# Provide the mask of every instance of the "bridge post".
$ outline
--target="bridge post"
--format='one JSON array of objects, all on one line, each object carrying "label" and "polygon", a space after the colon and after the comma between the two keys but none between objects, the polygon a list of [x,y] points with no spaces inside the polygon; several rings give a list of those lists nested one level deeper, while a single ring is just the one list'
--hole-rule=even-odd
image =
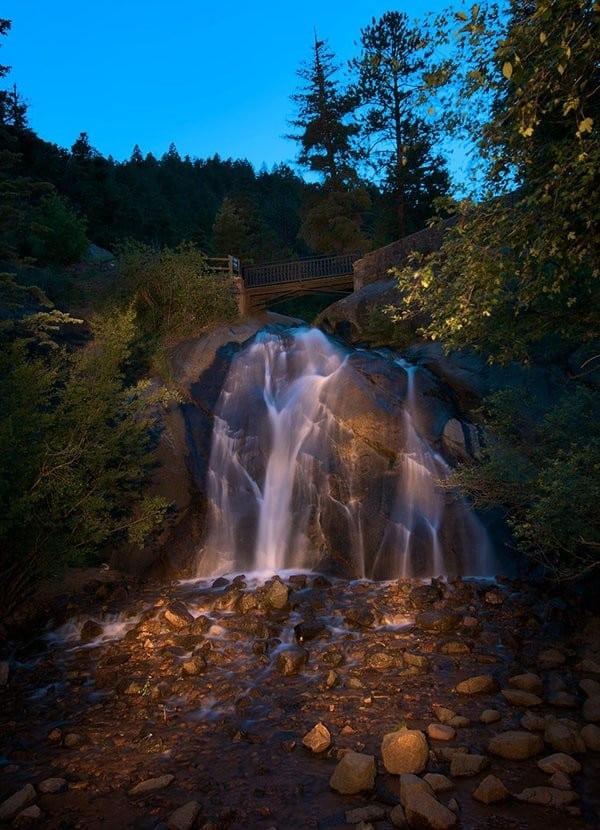
[{"label": "bridge post", "polygon": [[237,306],[240,316],[245,317],[249,312],[249,307],[248,296],[246,292],[243,276],[243,272],[240,260],[236,257],[228,255],[229,269],[229,273],[233,280],[235,289]]}]

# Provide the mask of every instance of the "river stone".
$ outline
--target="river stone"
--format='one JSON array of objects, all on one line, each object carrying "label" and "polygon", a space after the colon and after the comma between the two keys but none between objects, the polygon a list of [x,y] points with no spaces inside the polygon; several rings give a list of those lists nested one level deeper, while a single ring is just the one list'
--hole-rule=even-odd
[{"label": "river stone", "polygon": [[434,792],[435,793],[444,792],[453,789],[454,785],[450,779],[446,776],[438,773],[428,773],[423,776],[423,780],[428,783]]},{"label": "river stone", "polygon": [[501,719],[501,715],[497,710],[493,709],[485,709],[481,714],[479,718],[481,723],[488,725],[496,722]]},{"label": "river stone", "polygon": [[404,806],[406,817],[411,828],[429,828],[433,830],[450,830],[456,826],[458,820],[456,815],[441,803],[432,795],[426,792],[415,790],[410,796]]},{"label": "river stone", "polygon": [[423,655],[408,652],[404,652],[403,657],[404,666],[416,668],[423,672],[431,671],[431,662],[429,658]]},{"label": "river stone", "polygon": [[571,781],[568,775],[562,772],[556,772],[551,775],[548,783],[550,787],[562,790],[569,790],[573,789]]},{"label": "river stone", "polygon": [[319,620],[304,620],[294,626],[294,632],[297,640],[301,643],[305,641],[312,640],[327,632],[326,624]]},{"label": "river stone", "polygon": [[173,630],[179,630],[189,625],[194,622],[194,617],[188,610],[183,602],[177,601],[169,604],[163,613],[163,617],[169,628]]},{"label": "river stone", "polygon": [[589,722],[596,722],[600,721],[600,695],[597,695],[589,698],[584,703],[582,709],[582,713],[585,720]]},{"label": "river stone", "polygon": [[449,655],[456,655],[469,654],[472,649],[467,643],[457,640],[453,640],[442,644],[439,650],[442,654]]},{"label": "river stone", "polygon": [[504,801],[510,797],[510,792],[499,778],[493,775],[489,775],[481,781],[472,794],[474,799],[485,804],[490,804]]},{"label": "river stone", "polygon": [[519,689],[502,689],[501,694],[509,704],[526,708],[535,707],[541,705],[543,701],[539,696],[530,692]]},{"label": "river stone", "polygon": [[456,752],[452,757],[450,767],[450,775],[453,777],[471,777],[477,775],[489,766],[490,762],[487,757],[475,754],[470,754],[462,752]]},{"label": "river stone", "polygon": [[521,727],[529,731],[544,731],[549,724],[553,723],[556,719],[554,715],[548,715],[544,716],[531,712],[526,712],[520,721]]},{"label": "river stone", "polygon": [[456,684],[456,692],[466,695],[470,695],[482,693],[493,693],[497,691],[499,686],[493,675],[486,674],[471,677]]},{"label": "river stone", "polygon": [[555,753],[538,761],[538,767],[544,772],[550,774],[557,772],[561,772],[570,775],[581,771],[581,764],[575,759],[564,753]]},{"label": "river stone", "polygon": [[418,774],[424,770],[428,762],[429,752],[427,741],[423,732],[404,728],[384,735],[381,744],[381,751],[385,769],[392,774],[413,773]]},{"label": "river stone", "polygon": [[457,715],[454,711],[446,707],[440,706],[435,706],[433,711],[436,718],[443,724],[447,724]]},{"label": "river stone", "polygon": [[590,723],[582,728],[580,734],[587,748],[591,750],[600,752],[600,727],[594,724]]},{"label": "river stone", "polygon": [[424,631],[434,633],[446,633],[457,628],[460,621],[459,615],[455,613],[447,611],[424,611],[417,614],[415,620],[416,625]]},{"label": "river stone", "polygon": [[561,690],[549,694],[546,699],[547,703],[557,708],[576,708],[579,704],[579,700],[576,695]]},{"label": "river stone", "polygon": [[400,790],[399,795],[401,804],[405,805],[410,796],[417,791],[425,792],[431,795],[435,794],[431,785],[425,779],[410,773],[405,773],[400,775]]},{"label": "river stone", "polygon": [[280,578],[275,577],[266,588],[265,601],[268,607],[277,610],[281,610],[285,608],[288,602],[289,594],[289,588],[282,582]]},{"label": "river stone", "polygon": [[544,732],[544,741],[549,745],[557,752],[562,752],[568,755],[584,753],[586,750],[586,745],[579,732],[578,725],[571,721],[567,721],[563,719],[554,721],[547,726]]},{"label": "river stone", "polygon": [[314,753],[319,753],[323,752],[329,748],[331,744],[331,735],[324,723],[318,722],[303,738],[302,744]]},{"label": "river stone", "polygon": [[584,692],[587,697],[593,697],[600,694],[600,682],[591,678],[585,678],[579,681],[579,686]]},{"label": "river stone", "polygon": [[562,666],[566,660],[565,655],[557,649],[548,649],[543,651],[538,656],[537,663],[540,669],[553,669]]},{"label": "river stone", "polygon": [[518,689],[538,695],[542,693],[543,689],[543,682],[539,675],[531,672],[511,676],[508,680],[508,684],[511,688]]},{"label": "river stone", "polygon": [[345,815],[346,823],[351,824],[358,824],[364,822],[378,821],[384,819],[387,813],[387,809],[384,805],[374,803],[365,806],[356,808],[346,811]]},{"label": "river stone", "polygon": [[161,776],[145,780],[140,782],[130,789],[128,793],[130,795],[137,795],[144,794],[165,788],[171,784],[175,776],[172,774],[166,774]]},{"label": "river stone", "polygon": [[347,795],[357,794],[363,791],[369,791],[373,789],[376,771],[375,758],[371,755],[350,751],[344,754],[338,763],[330,779],[329,784],[331,788],[342,794]]},{"label": "river stone", "polygon": [[66,779],[58,777],[51,777],[40,782],[37,786],[38,792],[45,794],[54,794],[66,791],[68,786]]},{"label": "river stone", "polygon": [[562,807],[571,804],[579,799],[579,795],[575,791],[571,790],[567,791],[545,786],[537,786],[532,788],[527,788],[520,793],[516,794],[515,798],[520,801],[532,804],[542,805],[554,808]]},{"label": "river stone", "polygon": [[455,729],[460,729],[468,727],[470,724],[469,718],[463,715],[455,715],[450,721],[448,725]]},{"label": "river stone", "polygon": [[456,731],[452,726],[440,723],[430,723],[427,728],[427,733],[429,737],[435,740],[448,741],[453,740],[456,735]]},{"label": "river stone", "polygon": [[240,614],[244,615],[260,607],[260,600],[256,593],[252,591],[242,592],[237,601],[237,609]]},{"label": "river stone", "polygon": [[8,661],[0,661],[0,686],[6,686],[8,683],[10,672],[10,665]]},{"label": "river stone", "polygon": [[543,750],[544,744],[542,738],[538,735],[526,731],[514,730],[510,730],[496,735],[489,741],[488,747],[488,751],[503,758],[510,760],[521,760],[529,758],[539,753]]},{"label": "river stone", "polygon": [[403,808],[399,803],[392,808],[390,812],[390,820],[394,827],[404,828],[408,827],[405,813]]},{"label": "river stone", "polygon": [[275,664],[277,671],[284,676],[291,676],[299,674],[305,666],[308,658],[308,654],[306,650],[298,645],[291,644],[283,647],[276,653],[275,660]]},{"label": "river stone", "polygon": [[103,626],[94,620],[88,618],[82,627],[80,636],[82,643],[88,643],[96,639],[102,635],[103,631]]},{"label": "river stone", "polygon": [[368,669],[372,669],[382,671],[386,671],[393,668],[397,668],[402,665],[402,657],[387,650],[376,649],[365,654],[364,667]]},{"label": "river stone", "polygon": [[36,798],[36,794],[35,790],[31,784],[26,784],[24,787],[5,800],[0,805],[0,821],[10,821],[20,812],[26,808],[34,802]]},{"label": "river stone", "polygon": [[167,826],[168,830],[191,830],[200,812],[200,806],[198,802],[194,801],[190,801],[173,812],[167,819]]},{"label": "river stone", "polygon": [[374,626],[375,622],[375,615],[372,609],[367,606],[354,606],[345,610],[343,614],[345,621],[351,625],[363,628],[370,628]]}]

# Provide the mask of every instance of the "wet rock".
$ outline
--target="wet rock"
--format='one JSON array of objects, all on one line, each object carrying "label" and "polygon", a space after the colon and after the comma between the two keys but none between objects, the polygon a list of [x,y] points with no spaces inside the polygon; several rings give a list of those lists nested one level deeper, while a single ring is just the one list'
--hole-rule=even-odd
[{"label": "wet rock", "polygon": [[550,774],[557,772],[561,772],[570,775],[581,771],[581,764],[574,758],[564,753],[555,753],[538,761],[538,767],[544,772]]},{"label": "wet rock", "polygon": [[445,643],[440,646],[440,651],[442,654],[455,656],[469,654],[472,649],[467,643],[457,640],[453,640]]},{"label": "wet rock", "polygon": [[431,830],[450,830],[456,826],[458,820],[456,815],[429,793],[417,790],[412,793],[404,806],[406,817],[410,826],[416,828],[431,828]]},{"label": "wet rock", "polygon": [[127,793],[131,796],[140,795],[166,788],[171,784],[175,776],[172,774],[166,774],[161,776],[145,780],[140,782],[130,789]]},{"label": "wet rock", "polygon": [[415,608],[424,609],[436,603],[442,598],[442,594],[439,583],[416,585],[409,593],[408,600]]},{"label": "wet rock", "polygon": [[276,610],[282,610],[287,606],[289,597],[289,588],[282,582],[280,578],[276,577],[269,583],[265,587],[265,603],[267,607]]},{"label": "wet rock", "polygon": [[404,652],[403,657],[403,662],[405,666],[417,669],[421,673],[423,673],[431,671],[431,660],[424,655],[408,652]]},{"label": "wet rock", "polygon": [[497,710],[493,709],[485,709],[480,715],[480,722],[487,725],[497,722],[501,719],[501,715]]},{"label": "wet rock", "polygon": [[342,794],[349,795],[372,790],[374,785],[376,771],[375,758],[371,755],[350,751],[342,756],[335,769],[330,779],[329,784],[331,788]]},{"label": "wet rock", "polygon": [[383,762],[386,770],[392,774],[413,773],[418,774],[425,769],[428,761],[429,753],[427,741],[423,732],[418,730],[400,729],[383,736],[381,747]]},{"label": "wet rock", "polygon": [[526,712],[524,716],[521,718],[520,723],[523,729],[530,731],[544,731],[549,724],[555,721],[555,715],[548,715],[544,716],[536,714],[532,712]]},{"label": "wet rock", "polygon": [[510,730],[496,735],[489,741],[488,747],[488,751],[503,758],[510,760],[521,760],[532,757],[537,754],[543,751],[544,745],[542,738],[538,735],[526,731],[514,730]]},{"label": "wet rock", "polygon": [[542,651],[538,656],[537,665],[542,669],[553,669],[562,666],[566,661],[565,655],[558,650],[553,648]]},{"label": "wet rock", "polygon": [[323,723],[319,722],[304,736],[302,741],[303,745],[315,753],[320,753],[325,751],[331,746],[331,734],[327,728]]},{"label": "wet rock", "polygon": [[284,646],[276,652],[275,659],[275,667],[279,673],[285,676],[291,676],[299,674],[303,669],[306,664],[308,657],[308,652],[300,646],[291,644]]},{"label": "wet rock", "polygon": [[11,821],[15,816],[34,802],[36,798],[36,794],[35,790],[31,784],[27,784],[21,789],[5,800],[0,805],[0,821]]},{"label": "wet rock", "polygon": [[402,665],[402,656],[393,652],[388,649],[384,650],[378,649],[368,651],[365,656],[364,663],[365,668],[369,669],[373,669],[381,671],[387,671],[394,668],[397,668]]},{"label": "wet rock", "polygon": [[45,794],[54,794],[66,791],[67,789],[67,782],[64,778],[56,777],[51,777],[40,782],[37,786],[38,792]]},{"label": "wet rock", "polygon": [[514,689],[518,689],[538,695],[542,693],[543,689],[543,682],[539,675],[530,672],[512,676],[508,680],[508,686]]},{"label": "wet rock", "polygon": [[241,615],[247,614],[254,610],[258,609],[260,606],[260,600],[256,593],[252,591],[243,592],[239,597],[237,601],[237,610]]},{"label": "wet rock", "polygon": [[600,695],[590,697],[583,703],[582,712],[583,716],[586,721],[595,723],[600,721]]},{"label": "wet rock", "polygon": [[334,667],[338,667],[344,663],[345,659],[343,651],[337,646],[329,646],[321,654],[320,662],[327,666]]},{"label": "wet rock", "polygon": [[101,636],[104,630],[102,625],[95,621],[96,620],[89,619],[82,626],[80,637],[83,643],[88,643],[96,639]]},{"label": "wet rock", "polygon": [[195,801],[190,801],[173,812],[167,819],[167,826],[168,830],[191,830],[200,812],[200,805]]},{"label": "wet rock", "polygon": [[456,715],[450,720],[448,725],[455,729],[467,728],[470,724],[470,719],[463,715]]},{"label": "wet rock", "polygon": [[175,630],[179,630],[184,628],[194,622],[194,617],[188,610],[183,602],[177,601],[169,604],[163,613],[163,618],[170,629]]},{"label": "wet rock", "polygon": [[294,632],[297,640],[300,642],[313,640],[319,637],[327,631],[326,625],[321,620],[309,620],[307,621],[302,621],[294,626]]},{"label": "wet rock", "polygon": [[394,806],[390,813],[390,819],[394,827],[402,828],[406,828],[408,826],[405,813],[403,807],[399,804]]},{"label": "wet rock", "polygon": [[488,767],[490,763],[489,758],[486,756],[461,752],[456,752],[451,759],[450,772],[451,777],[472,777],[477,775]]},{"label": "wet rock", "polygon": [[481,781],[472,794],[474,799],[485,804],[491,804],[501,802],[507,800],[510,796],[510,792],[499,778],[493,775],[489,775]]},{"label": "wet rock", "polygon": [[544,730],[544,741],[557,752],[562,752],[568,755],[584,753],[586,749],[585,743],[579,732],[578,725],[572,721],[561,719],[550,723]]},{"label": "wet rock", "polygon": [[202,655],[196,655],[183,662],[182,669],[183,674],[189,676],[197,676],[205,672],[207,667],[207,659]]},{"label": "wet rock", "polygon": [[212,624],[211,619],[205,615],[198,615],[190,624],[188,630],[191,635],[198,636],[204,635],[209,629]]},{"label": "wet rock", "polygon": [[428,773],[423,776],[423,780],[430,786],[434,793],[445,792],[454,788],[454,784],[452,782],[447,776],[437,773]]},{"label": "wet rock", "polygon": [[343,615],[346,622],[350,625],[362,628],[372,628],[375,623],[375,615],[372,609],[368,607],[355,606],[345,610]]},{"label": "wet rock", "polygon": [[600,727],[594,724],[590,723],[581,729],[580,735],[586,746],[589,750],[600,752]]},{"label": "wet rock", "polygon": [[417,614],[415,620],[416,625],[424,631],[434,633],[446,633],[457,628],[460,618],[458,614],[448,611],[439,611],[433,610],[431,611],[424,611]]},{"label": "wet rock", "polygon": [[448,741],[453,740],[456,735],[456,731],[452,726],[439,723],[428,724],[427,731],[428,737],[435,740]]},{"label": "wet rock", "polygon": [[345,816],[346,822],[350,824],[357,824],[364,822],[378,821],[384,819],[387,814],[387,808],[383,805],[374,803],[363,807],[359,807],[351,810],[346,811]]},{"label": "wet rock", "polygon": [[535,694],[519,689],[502,689],[501,694],[510,705],[526,708],[536,707],[542,704],[542,699]]},{"label": "wet rock", "polygon": [[484,592],[484,602],[489,605],[495,606],[499,606],[503,604],[505,600],[505,596],[501,590],[497,588],[493,588]]},{"label": "wet rock", "polygon": [[499,685],[493,676],[488,674],[471,677],[456,684],[456,690],[459,694],[470,695],[485,693],[493,693],[498,690]]},{"label": "wet rock", "polygon": [[572,790],[566,791],[544,786],[536,786],[538,787],[527,788],[514,796],[517,800],[531,804],[535,804],[555,808],[559,808],[571,804],[579,799],[578,794]]},{"label": "wet rock", "polygon": [[579,700],[576,695],[563,691],[558,691],[549,694],[546,699],[547,703],[557,708],[561,708],[565,709],[570,708],[576,708],[579,704]]},{"label": "wet rock", "polygon": [[80,746],[84,740],[83,736],[77,733],[67,733],[64,738],[63,745],[67,748],[74,748]]}]

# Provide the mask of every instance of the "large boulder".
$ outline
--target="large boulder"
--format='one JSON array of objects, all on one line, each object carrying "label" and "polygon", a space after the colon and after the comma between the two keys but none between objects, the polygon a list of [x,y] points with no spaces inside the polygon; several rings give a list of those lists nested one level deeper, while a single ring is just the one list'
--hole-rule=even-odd
[{"label": "large boulder", "polygon": [[426,738],[423,732],[404,728],[384,735],[381,744],[381,750],[384,766],[389,773],[396,774],[411,773],[418,774],[426,768],[429,755],[429,750]]}]

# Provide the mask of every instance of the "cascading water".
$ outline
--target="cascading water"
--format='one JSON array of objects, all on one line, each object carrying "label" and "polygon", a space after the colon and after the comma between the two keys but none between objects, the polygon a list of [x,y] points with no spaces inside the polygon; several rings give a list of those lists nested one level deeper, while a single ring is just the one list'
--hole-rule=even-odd
[{"label": "cascading water", "polygon": [[[245,570],[274,572],[292,568],[320,568],[345,575],[380,579],[453,574],[492,575],[493,559],[485,531],[466,504],[452,500],[438,482],[450,472],[447,463],[422,436],[414,369],[403,361],[343,349],[315,328],[272,329],[264,329],[234,358],[216,407],[207,485],[208,529],[199,558],[199,575]],[[388,400],[384,388],[394,387]]]}]

